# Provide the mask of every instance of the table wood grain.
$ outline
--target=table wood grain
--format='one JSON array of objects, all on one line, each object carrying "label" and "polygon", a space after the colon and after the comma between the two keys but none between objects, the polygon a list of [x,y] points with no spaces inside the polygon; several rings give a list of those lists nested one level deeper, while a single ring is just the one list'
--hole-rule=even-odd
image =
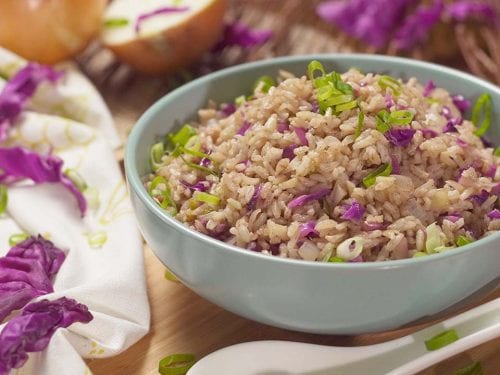
[{"label": "table wood grain", "polygon": [[[224,310],[201,298],[179,283],[169,281],[164,278],[165,268],[146,246],[144,251],[149,298],[152,312],[151,331],[144,338],[120,355],[112,358],[89,360],[89,367],[95,375],[122,374],[157,375],[158,361],[166,355],[185,352],[194,353],[199,358],[213,351],[233,344],[256,340],[289,340],[328,345],[353,346],[375,344],[403,336],[427,325],[423,324],[390,332],[353,336],[318,335],[299,333],[276,328],[253,322]],[[271,28],[276,32],[272,42],[248,52],[240,51],[229,51],[217,56],[213,56],[190,68],[191,74],[198,75],[228,65],[280,55],[331,52],[369,51],[337,34],[331,26],[319,22],[314,13],[314,6],[318,1],[305,2],[298,0],[279,1],[263,0],[244,1],[234,0],[228,14],[228,18],[242,18],[246,23],[263,28]],[[121,136],[125,143],[128,133],[137,119],[155,100],[186,81],[186,74],[152,77],[139,74],[114,59],[113,55],[96,44],[90,47],[78,60],[79,65],[101,91],[115,118]],[[447,375],[477,359],[482,362],[485,374],[500,375],[500,337],[445,361],[421,373],[421,375]],[[500,290],[484,298],[480,303],[500,297]],[[453,66],[465,69],[462,61],[454,59]],[[117,150],[117,158],[121,159],[123,150]]]}]

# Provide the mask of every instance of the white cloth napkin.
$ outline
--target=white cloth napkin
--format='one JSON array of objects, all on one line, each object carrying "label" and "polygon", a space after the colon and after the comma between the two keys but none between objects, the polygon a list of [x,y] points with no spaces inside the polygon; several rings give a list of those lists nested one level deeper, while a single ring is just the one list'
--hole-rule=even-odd
[{"label": "white cloth napkin", "polygon": [[[64,77],[54,85],[48,82],[41,84],[22,115],[15,123],[6,144],[10,146],[18,145],[45,152],[50,150],[64,160],[64,167],[76,170],[91,188],[98,189],[100,204],[95,208],[90,207],[82,220],[74,197],[59,184],[47,184],[39,185],[25,184],[9,187],[7,214],[0,217],[0,257],[9,250],[8,237],[15,233],[41,234],[66,253],[66,258],[54,281],[54,293],[37,298],[54,299],[65,296],[87,305],[94,318],[89,324],[76,323],[65,329],[59,329],[44,352],[32,354],[24,367],[11,373],[18,375],[36,374],[41,375],[91,374],[82,358],[99,358],[112,356],[125,350],[148,332],[150,317],[146,288],[141,238],[137,229],[123,178],[112,151],[120,142],[113,125],[111,116],[103,100],[89,81],[72,64],[63,64],[55,67],[65,72]],[[9,77],[25,65],[26,61],[0,47],[0,74]],[[88,237],[97,232],[107,234],[107,241],[101,247],[90,247]],[[0,91],[6,82],[0,79]]]}]

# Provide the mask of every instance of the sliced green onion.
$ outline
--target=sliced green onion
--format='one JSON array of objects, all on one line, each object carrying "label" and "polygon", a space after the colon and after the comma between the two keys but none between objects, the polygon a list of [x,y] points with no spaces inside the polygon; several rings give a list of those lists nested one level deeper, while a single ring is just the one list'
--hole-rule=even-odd
[{"label": "sliced green onion", "polygon": [[379,79],[377,83],[382,89],[390,88],[393,92],[397,97],[400,93],[400,91],[401,83],[394,78],[387,75],[382,75]]},{"label": "sliced green onion", "polygon": [[189,161],[187,160],[181,155],[181,159],[183,160],[185,164],[191,168],[199,170],[212,175],[219,176],[219,175],[216,171],[211,169],[197,164]]},{"label": "sliced green onion", "polygon": [[[171,194],[171,190],[166,179],[162,176],[156,176],[151,182],[149,188],[149,193],[160,205],[164,209],[168,211],[173,217],[177,212],[177,208],[175,202],[172,198]],[[160,184],[164,185],[165,189],[164,190],[156,189]]]},{"label": "sliced green onion", "polygon": [[89,233],[87,236],[89,246],[93,248],[99,248],[103,246],[106,242],[108,238],[107,232],[105,231],[95,231],[97,232]]},{"label": "sliced green onion", "polygon": [[0,214],[5,212],[6,206],[7,208],[8,198],[8,193],[7,186],[2,184],[0,184]]},{"label": "sliced green onion", "polygon": [[383,109],[377,113],[375,120],[376,120],[376,128],[379,132],[384,133],[386,133],[389,129],[390,131],[391,126],[389,122],[389,118],[390,114],[387,110]]},{"label": "sliced green onion", "polygon": [[496,147],[494,151],[494,156],[500,157],[500,147]]},{"label": "sliced green onion", "polygon": [[360,136],[364,122],[364,113],[360,110],[359,114],[358,115],[357,126],[354,135],[354,139],[356,139]]},{"label": "sliced green onion", "polygon": [[483,375],[483,371],[482,366],[480,362],[476,361],[469,365],[456,371],[455,371],[454,375]]},{"label": "sliced green onion", "polygon": [[439,349],[452,343],[458,340],[459,336],[455,330],[451,329],[452,330],[447,330],[435,336],[430,339],[425,341],[425,345],[427,350],[431,351]]},{"label": "sliced green onion", "polygon": [[318,71],[322,74],[320,75],[323,76],[325,75],[325,70],[323,66],[319,61],[315,60],[314,60],[310,62],[308,66],[308,75],[310,80],[313,81],[315,80],[314,74],[317,70]]},{"label": "sliced green onion", "polygon": [[201,143],[200,138],[198,135],[194,135],[187,141],[184,147],[187,149],[191,150],[198,151],[201,149]]},{"label": "sliced green onion", "polygon": [[104,26],[107,28],[117,28],[126,26],[129,24],[129,20],[125,18],[109,18],[111,19],[106,19],[104,22]]},{"label": "sliced green onion", "polygon": [[159,142],[150,147],[150,165],[151,167],[153,172],[156,172],[162,165],[162,158],[164,154],[164,147],[163,142]]},{"label": "sliced green onion", "polygon": [[398,110],[400,111],[395,111],[390,113],[388,119],[390,124],[399,125],[405,125],[410,124],[413,119],[414,115],[411,111],[405,110]]},{"label": "sliced green onion", "polygon": [[243,105],[246,101],[246,99],[245,95],[242,95],[235,98],[235,104],[239,106]]},{"label": "sliced green onion", "polygon": [[352,101],[352,96],[350,95],[344,95],[340,95],[332,96],[325,100],[324,101],[324,105],[328,106],[326,107],[331,107],[336,106],[342,104],[348,103]]},{"label": "sliced green onion", "polygon": [[164,275],[165,279],[166,279],[173,282],[177,282],[179,281],[175,275],[168,269],[165,269]]},{"label": "sliced green onion", "polygon": [[328,260],[328,262],[341,263],[345,262],[345,260],[337,256],[331,256]]},{"label": "sliced green onion", "polygon": [[220,198],[212,194],[197,191],[193,196],[194,199],[200,202],[204,202],[209,204],[213,206],[217,206],[220,202]]},{"label": "sliced green onion", "polygon": [[[472,121],[476,127],[478,127],[474,134],[478,136],[484,135],[490,126],[491,122],[492,112],[491,96],[487,93],[483,93],[477,100],[474,106],[472,114]],[[480,117],[483,117],[481,122],[479,125]]]},{"label": "sliced green onion", "polygon": [[355,108],[358,105],[356,100],[352,100],[352,101],[339,105],[336,106],[335,109],[336,112],[343,112],[343,111]]},{"label": "sliced green onion", "polygon": [[413,254],[413,258],[423,257],[428,255],[427,253],[423,252],[419,252],[421,251],[417,252]]},{"label": "sliced green onion", "polygon": [[425,100],[430,104],[439,104],[441,103],[438,99],[432,98],[426,98]]},{"label": "sliced green onion", "polygon": [[83,191],[83,194],[88,204],[91,209],[95,209],[99,208],[100,205],[99,192],[96,188],[92,187],[86,187],[88,188]]},{"label": "sliced green onion", "polygon": [[169,142],[173,149],[172,154],[174,156],[179,156],[178,146],[185,146],[191,137],[197,134],[197,131],[193,127],[186,123],[177,133],[173,134],[168,134],[167,137]]},{"label": "sliced green onion", "polygon": [[441,229],[435,221],[426,227],[426,240],[425,244],[426,252],[430,254],[430,253],[437,252],[439,248],[445,247],[445,241],[443,238],[443,233]]},{"label": "sliced green onion", "polygon": [[192,354],[172,354],[160,360],[158,370],[160,374],[165,375],[182,375],[186,374],[191,367],[195,364],[196,360],[195,356]]},{"label": "sliced green onion", "polygon": [[264,93],[268,93],[269,89],[274,86],[276,86],[276,83],[272,77],[265,75],[260,77],[259,77],[254,84],[252,89],[253,93],[259,87],[260,87],[262,92]]},{"label": "sliced green onion", "polygon": [[18,233],[10,236],[8,240],[9,246],[13,247],[30,237],[30,235],[26,233]]},{"label": "sliced green onion", "polygon": [[363,179],[363,185],[367,188],[375,184],[377,176],[388,176],[391,174],[392,170],[392,165],[389,163],[385,163],[383,164],[382,164],[364,178]]},{"label": "sliced green onion", "polygon": [[76,186],[78,190],[82,192],[87,188],[87,184],[83,178],[76,170],[72,169],[65,169],[64,173],[73,183]]},{"label": "sliced green onion", "polygon": [[460,235],[462,236],[457,237],[456,242],[456,246],[459,247],[464,246],[473,242],[474,242],[473,240],[466,236]]},{"label": "sliced green onion", "polygon": [[189,149],[184,147],[180,147],[179,150],[183,153],[189,154],[200,158],[205,158],[210,160],[213,161],[213,159],[207,154],[200,151],[197,151],[193,149]]}]

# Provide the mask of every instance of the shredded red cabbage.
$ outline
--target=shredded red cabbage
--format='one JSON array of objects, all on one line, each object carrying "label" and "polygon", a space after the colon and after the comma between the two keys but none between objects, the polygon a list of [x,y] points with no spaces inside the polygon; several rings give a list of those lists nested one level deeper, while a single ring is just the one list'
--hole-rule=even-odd
[{"label": "shredded red cabbage", "polygon": [[365,212],[365,208],[358,202],[355,200],[351,200],[353,201],[349,204],[344,205],[343,207],[345,211],[344,212],[341,216],[342,219],[347,220],[354,221],[358,221],[362,219]]},{"label": "shredded red cabbage", "polygon": [[225,103],[221,105],[221,111],[226,117],[231,115],[232,114],[236,111],[236,105],[233,103]]},{"label": "shredded red cabbage", "polygon": [[250,200],[247,204],[247,209],[248,211],[252,211],[256,208],[257,202],[260,197],[260,195],[262,190],[262,186],[263,185],[259,184],[255,186],[253,195],[252,196]]},{"label": "shredded red cabbage", "polygon": [[498,196],[499,194],[500,196],[500,183],[496,183],[498,184],[494,185],[491,191],[491,193]]},{"label": "shredded red cabbage", "polygon": [[0,94],[0,142],[6,138],[8,130],[12,121],[16,119],[23,109],[27,100],[34,94],[39,84],[44,81],[48,81],[54,83],[62,77],[64,73],[55,70],[51,67],[34,63],[30,63],[18,71],[7,83]]},{"label": "shredded red cabbage", "polygon": [[210,185],[210,183],[209,182],[205,180],[201,180],[197,182],[194,184],[190,184],[185,181],[181,180],[180,183],[184,186],[192,191],[196,191],[205,192],[209,189]]},{"label": "shredded red cabbage", "polygon": [[279,250],[279,244],[272,244],[271,246],[270,244],[269,252],[273,255],[279,255],[280,251]]},{"label": "shredded red cabbage", "polygon": [[288,207],[291,208],[300,207],[304,205],[309,202],[318,200],[324,197],[329,194],[331,190],[327,188],[322,188],[318,190],[317,191],[310,194],[302,195],[292,200],[288,203]]},{"label": "shredded red cabbage", "polygon": [[9,184],[25,178],[31,179],[35,184],[46,183],[61,183],[76,199],[82,216],[84,216],[87,208],[87,203],[83,195],[70,179],[63,173],[63,161],[55,155],[41,155],[35,152],[21,147],[5,148],[0,147],[0,182]]},{"label": "shredded red cabbage", "polygon": [[457,138],[456,142],[458,146],[460,146],[462,148],[466,148],[470,145],[467,142],[459,138]]},{"label": "shredded red cabbage", "polygon": [[21,308],[27,303],[35,297],[53,292],[51,277],[57,273],[65,258],[64,252],[39,235],[38,238],[31,237],[11,248],[8,252],[5,257],[0,258],[0,298],[2,302],[0,305],[0,322],[13,311]]},{"label": "shredded red cabbage", "polygon": [[486,173],[484,173],[485,178],[486,177],[489,177],[493,179],[495,177],[497,168],[496,165],[491,165],[488,169]]},{"label": "shredded red cabbage", "polygon": [[199,163],[199,165],[206,168],[210,166],[211,162],[211,160],[207,158],[202,158]]},{"label": "shredded red cabbage", "polygon": [[391,94],[387,93],[386,93],[384,97],[385,103],[388,110],[393,106],[395,105],[395,103]]},{"label": "shredded red cabbage", "polygon": [[311,111],[315,113],[319,113],[319,105],[317,101],[314,101],[312,104],[312,106]]},{"label": "shredded red cabbage", "polygon": [[453,223],[456,223],[462,216],[460,214],[456,213],[450,213],[443,217],[443,220],[447,220]]},{"label": "shredded red cabbage", "polygon": [[299,239],[310,238],[318,236],[320,234],[315,230],[316,222],[314,221],[308,221],[307,223],[303,223],[299,225]]},{"label": "shredded red cabbage", "polygon": [[249,122],[245,120],[243,123],[243,124],[239,130],[238,129],[237,135],[245,135],[246,132],[251,128],[252,124]]},{"label": "shredded red cabbage", "polygon": [[272,38],[273,34],[272,30],[254,30],[240,22],[233,22],[225,25],[222,38],[212,49],[212,53],[217,53],[228,47],[237,46],[245,49],[264,44]]},{"label": "shredded red cabbage", "polygon": [[438,136],[438,134],[437,132],[433,130],[428,128],[423,128],[425,129],[421,129],[422,134],[424,138],[433,138],[437,136]]},{"label": "shredded red cabbage", "polygon": [[429,80],[425,86],[423,90],[423,95],[426,97],[428,97],[436,87],[436,86],[432,80]]},{"label": "shredded red cabbage", "polygon": [[487,216],[491,219],[500,219],[500,210],[496,209],[494,209],[488,213]]},{"label": "shredded red cabbage", "polygon": [[470,101],[463,96],[461,95],[453,95],[452,97],[452,101],[453,103],[462,114],[466,112],[470,107],[471,105]]},{"label": "shredded red cabbage", "polygon": [[442,115],[448,120],[452,118],[452,113],[450,108],[446,106],[443,106],[441,112]]},{"label": "shredded red cabbage", "polygon": [[481,205],[489,198],[489,194],[486,190],[482,190],[480,194],[476,195],[471,195],[468,199],[474,202],[480,206]]},{"label": "shredded red cabbage", "polygon": [[447,133],[456,132],[454,133],[458,132],[455,125],[453,121],[449,120],[443,128],[443,133]]},{"label": "shredded red cabbage", "polygon": [[294,159],[295,157],[294,150],[299,146],[295,144],[293,144],[288,146],[283,149],[282,158],[288,158],[290,161]]},{"label": "shredded red cabbage", "polygon": [[[405,50],[411,49],[415,45],[428,37],[431,28],[439,21],[444,8],[441,0],[435,0],[433,4],[429,6],[420,5],[415,11],[414,13],[406,17],[394,36],[395,44],[398,49]],[[431,86],[427,86],[424,90],[424,96],[428,96],[435,87],[430,80]]]},{"label": "shredded red cabbage", "polygon": [[135,24],[135,33],[139,33],[142,22],[143,22],[148,19],[161,14],[167,14],[174,13],[185,12],[189,10],[189,7],[185,6],[165,6],[167,7],[163,7],[153,10],[153,11],[141,14],[137,17]]},{"label": "shredded red cabbage", "polygon": [[452,19],[456,21],[463,21],[471,19],[476,19],[482,21],[494,21],[497,16],[496,12],[494,8],[488,4],[484,2],[473,1],[469,0],[462,0],[460,1],[455,1],[451,3],[446,5],[446,14]]},{"label": "shredded red cabbage", "polygon": [[409,128],[392,128],[385,133],[386,138],[388,139],[390,143],[397,147],[404,147],[408,146],[411,142],[415,133],[415,129]]},{"label": "shredded red cabbage", "polygon": [[63,297],[53,301],[43,300],[29,304],[22,311],[20,315],[11,319],[5,326],[0,334],[0,374],[7,374],[10,370],[22,367],[28,358],[28,353],[41,351],[45,349],[49,343],[50,339],[58,328],[65,328],[76,322],[87,323],[91,321],[93,317],[86,306],[66,297]]},{"label": "shredded red cabbage", "polygon": [[294,130],[302,145],[306,146],[308,145],[308,141],[306,137],[306,130],[302,128],[298,127],[295,127]]},{"label": "shredded red cabbage", "polygon": [[400,161],[396,154],[392,154],[390,155],[392,168],[391,174],[395,174],[396,175],[400,173]]},{"label": "shredded red cabbage", "polygon": [[287,122],[283,121],[279,121],[277,125],[277,129],[279,133],[283,133],[289,130],[289,126]]}]

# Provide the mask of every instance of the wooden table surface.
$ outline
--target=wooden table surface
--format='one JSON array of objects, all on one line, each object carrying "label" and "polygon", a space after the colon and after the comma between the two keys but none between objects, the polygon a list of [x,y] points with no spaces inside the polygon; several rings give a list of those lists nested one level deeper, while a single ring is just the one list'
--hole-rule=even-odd
[{"label": "wooden table surface", "polygon": [[[233,344],[255,340],[283,339],[321,344],[348,346],[373,344],[403,336],[425,326],[421,325],[391,332],[353,336],[314,335],[294,332],[271,327],[244,319],[224,310],[201,298],[179,283],[169,281],[164,278],[165,268],[146,246],[144,251],[149,297],[152,313],[151,330],[149,334],[122,354],[111,358],[89,361],[89,367],[95,375],[130,374],[151,375],[158,374],[158,363],[161,358],[172,353],[194,353],[199,358],[215,350]],[[345,38],[334,34],[331,27],[318,21],[314,14],[314,1],[309,3],[292,0],[285,2],[263,0],[243,1],[234,0],[228,17],[241,17],[249,24],[276,30],[273,41],[248,53],[231,51],[212,59],[201,69],[197,65],[193,69],[197,75],[213,68],[249,60],[255,60],[276,55],[351,51],[356,49],[356,45],[346,43]],[[128,67],[116,62],[111,53],[96,46],[91,46],[78,62],[103,94],[114,116],[121,135],[124,140],[140,114],[158,98],[185,81],[185,76],[148,77],[138,74]],[[500,374],[500,337],[443,362],[421,373],[427,375],[453,374],[455,370],[477,360],[481,361],[486,374]],[[485,298],[481,302],[500,297],[500,290]],[[116,157],[122,156],[119,150]],[[293,27],[286,27],[293,23]]]}]

